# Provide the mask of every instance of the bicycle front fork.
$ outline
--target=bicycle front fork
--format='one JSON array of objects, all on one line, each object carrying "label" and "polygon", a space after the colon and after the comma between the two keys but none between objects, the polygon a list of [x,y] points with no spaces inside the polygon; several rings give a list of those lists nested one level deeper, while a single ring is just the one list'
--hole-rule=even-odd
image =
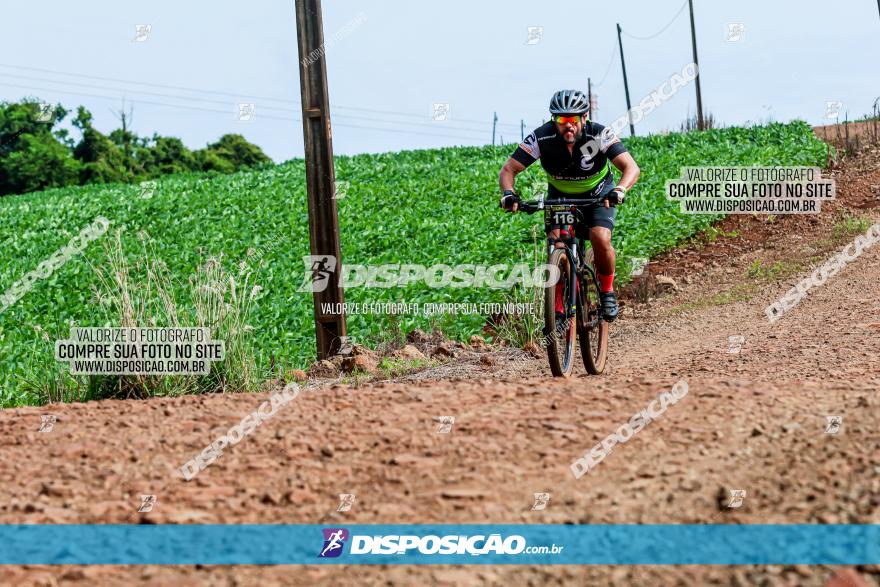
[{"label": "bicycle front fork", "polygon": [[577,254],[577,249],[576,245],[567,246],[568,252],[567,256],[569,263],[569,288],[568,286],[569,298],[566,307],[566,315],[568,319],[572,319],[576,316],[577,296],[579,289],[577,268],[580,261]]},{"label": "bicycle front fork", "polygon": [[[569,265],[569,274],[567,288],[568,294],[567,299],[561,299],[563,295],[561,291],[557,298],[557,307],[561,301],[566,318],[571,319],[576,315],[577,297],[579,290],[578,265],[581,261],[578,255],[576,244],[566,243],[565,244],[566,254]],[[560,241],[553,241],[548,248],[551,254],[555,248],[555,243]]]}]

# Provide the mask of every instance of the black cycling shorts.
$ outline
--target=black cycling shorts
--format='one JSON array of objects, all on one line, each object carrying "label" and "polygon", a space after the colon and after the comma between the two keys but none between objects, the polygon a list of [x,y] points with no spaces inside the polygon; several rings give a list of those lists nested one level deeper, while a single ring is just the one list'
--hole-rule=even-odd
[{"label": "black cycling shorts", "polygon": [[[578,206],[584,217],[584,226],[575,226],[576,234],[585,241],[589,236],[589,228],[596,226],[603,227],[613,231],[616,214],[616,207],[610,206],[606,208],[602,199],[608,193],[613,190],[615,184],[609,172],[609,179],[603,182],[598,189],[584,198],[584,206]],[[570,200],[579,199],[580,195],[565,194],[557,190],[552,186],[548,186],[548,202],[558,198]],[[554,227],[544,227],[547,232]]]}]

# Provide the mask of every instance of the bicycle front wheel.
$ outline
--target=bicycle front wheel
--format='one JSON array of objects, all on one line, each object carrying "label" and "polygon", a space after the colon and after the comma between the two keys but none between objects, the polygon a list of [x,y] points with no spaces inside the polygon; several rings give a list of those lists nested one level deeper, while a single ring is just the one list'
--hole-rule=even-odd
[{"label": "bicycle front wheel", "polygon": [[[559,277],[556,283],[548,284],[545,288],[545,304],[544,309],[545,325],[544,329],[548,358],[552,374],[558,377],[569,377],[573,370],[575,349],[576,331],[575,320],[569,316],[568,308],[572,283],[571,268],[567,249],[554,249],[549,256],[548,265],[557,267],[559,271]],[[556,303],[558,288],[562,291],[564,318],[557,322]]]}]

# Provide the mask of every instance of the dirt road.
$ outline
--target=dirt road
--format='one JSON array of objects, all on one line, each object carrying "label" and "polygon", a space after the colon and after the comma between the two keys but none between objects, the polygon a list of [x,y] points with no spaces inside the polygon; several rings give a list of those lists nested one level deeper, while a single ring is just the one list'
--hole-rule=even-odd
[{"label": "dirt road", "polygon": [[[872,198],[880,198],[880,157],[875,153],[838,172],[838,190],[849,194],[817,219],[786,218],[758,233],[736,218],[744,234],[704,246],[693,263],[685,250],[666,254],[658,266],[676,276],[676,290],[646,304],[631,304],[612,329],[610,366],[603,377],[580,375],[567,381],[550,379],[544,359],[510,360],[512,352],[497,352],[490,366],[467,354],[414,380],[307,390],[189,483],[180,478],[179,467],[265,400],[267,395],[194,397],[8,410],[0,414],[0,519],[5,523],[631,523],[880,523],[880,243],[870,248],[771,325],[763,310],[880,216]],[[210,584],[223,585],[342,584],[614,584],[824,585],[838,570],[819,567],[502,567],[3,567],[0,571],[1,584]],[[569,464],[682,378],[688,383],[689,394],[578,481],[573,478]],[[152,513],[137,513],[141,493],[158,496]],[[868,584],[880,585],[880,568],[855,569]],[[341,493],[357,495],[350,512],[336,512]],[[532,512],[535,492],[550,492],[549,507]],[[51,432],[39,432],[41,413],[58,416]],[[440,415],[456,417],[449,433],[438,433]],[[729,508],[731,490],[746,491],[741,507]],[[839,428],[829,428],[829,416],[840,416]],[[855,228],[843,212],[863,218]]]}]

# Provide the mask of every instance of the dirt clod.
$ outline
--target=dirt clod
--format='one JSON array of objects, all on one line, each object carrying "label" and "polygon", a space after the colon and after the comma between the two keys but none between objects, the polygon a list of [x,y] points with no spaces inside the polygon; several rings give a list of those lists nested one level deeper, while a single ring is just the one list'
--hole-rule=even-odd
[{"label": "dirt clod", "polygon": [[393,356],[405,359],[422,361],[428,359],[421,351],[411,344],[408,344],[393,353]]}]

